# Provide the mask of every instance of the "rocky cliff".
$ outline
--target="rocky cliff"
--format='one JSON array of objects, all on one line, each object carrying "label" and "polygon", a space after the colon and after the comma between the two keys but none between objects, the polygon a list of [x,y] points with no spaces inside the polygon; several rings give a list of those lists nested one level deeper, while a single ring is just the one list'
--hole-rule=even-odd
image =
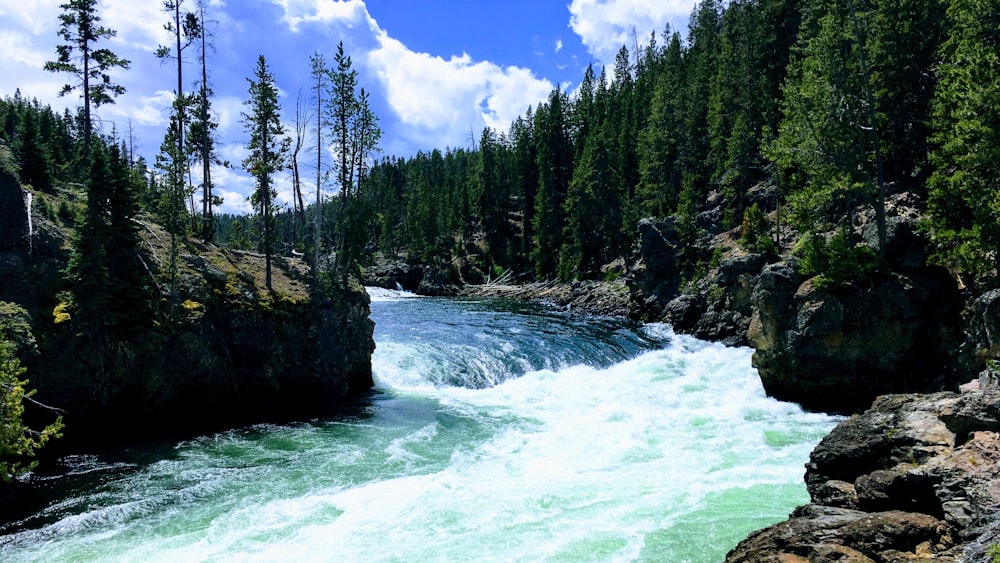
[{"label": "rocky cliff", "polygon": [[[826,284],[803,274],[799,261],[790,251],[781,256],[766,256],[744,251],[738,243],[739,229],[711,232],[693,248],[681,246],[674,221],[646,219],[638,224],[638,240],[627,278],[634,303],[633,316],[646,320],[668,322],[679,332],[732,345],[749,345],[755,348],[754,361],[769,396],[799,403],[812,410],[843,413],[860,412],[882,393],[923,392],[954,389],[983,366],[974,356],[956,354],[963,342],[965,297],[947,270],[926,264],[927,239],[920,231],[916,205],[909,194],[897,194],[890,203],[887,236],[887,270],[859,283]],[[686,257],[714,255],[707,272],[685,282],[679,272]],[[870,246],[876,245],[873,219],[862,216],[855,236]],[[785,231],[783,240],[794,241],[796,233]]]},{"label": "rocky cliff", "polygon": [[65,436],[49,449],[88,448],[139,439],[190,435],[248,423],[309,417],[330,413],[373,385],[370,358],[375,346],[367,294],[361,286],[310,288],[307,265],[290,258],[276,258],[272,291],[263,286],[263,257],[184,240],[175,283],[165,277],[169,236],[147,218],[140,218],[147,265],[158,295],[146,319],[140,321],[128,337],[110,341],[94,337],[76,324],[63,271],[71,254],[72,208],[81,197],[70,186],[57,195],[37,194],[32,211],[32,233],[27,232],[26,194],[12,177],[0,174],[0,224],[4,229],[0,247],[0,301],[15,303],[28,312],[34,346],[22,356],[32,386],[38,390],[37,399],[64,412]]},{"label": "rocky cliff", "polygon": [[951,361],[961,341],[961,301],[955,283],[942,271],[902,274],[895,272],[879,277],[866,287],[821,287],[813,280],[800,278],[793,264],[784,262],[766,266],[759,278],[752,295],[753,312],[748,329],[748,340],[755,349],[754,364],[769,395],[802,404],[805,408],[830,412],[856,412],[867,407],[876,396],[887,393],[920,392],[958,387]]}]

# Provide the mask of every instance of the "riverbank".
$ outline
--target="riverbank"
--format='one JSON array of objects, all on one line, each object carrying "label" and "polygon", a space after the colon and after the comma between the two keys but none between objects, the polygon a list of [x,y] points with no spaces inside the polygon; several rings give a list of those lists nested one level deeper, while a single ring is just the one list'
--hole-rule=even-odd
[{"label": "riverbank", "polygon": [[841,422],[811,453],[805,476],[811,502],[796,509],[786,521],[753,533],[726,556],[726,563],[766,563],[851,561],[855,563],[931,561],[942,562],[992,563],[1000,545],[1000,390],[989,375],[955,393],[948,392],[922,395],[889,395],[878,398],[868,411]]},{"label": "riverbank", "polygon": [[630,318],[632,311],[630,291],[624,280],[605,282],[590,281],[562,283],[552,281],[531,283],[520,285],[498,283],[463,286],[457,294],[466,297],[513,299],[539,302],[570,313],[607,317]]}]

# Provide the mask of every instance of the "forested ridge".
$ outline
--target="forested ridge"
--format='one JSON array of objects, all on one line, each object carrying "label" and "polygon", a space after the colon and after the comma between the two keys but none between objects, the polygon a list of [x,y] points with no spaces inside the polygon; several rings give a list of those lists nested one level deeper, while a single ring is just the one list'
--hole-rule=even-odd
[{"label": "forested ridge", "polygon": [[875,210],[883,226],[885,199],[905,193],[923,210],[922,223],[933,244],[932,262],[946,266],[977,292],[995,285],[1000,134],[997,90],[1000,5],[993,1],[853,0],[705,0],[694,9],[686,37],[670,29],[621,48],[613,68],[589,67],[573,94],[559,88],[501,132],[485,129],[471,147],[438,149],[408,157],[383,157],[366,172],[354,204],[368,231],[352,233],[364,239],[369,254],[424,264],[467,262],[487,278],[509,269],[522,279],[601,279],[622,272],[612,264],[631,250],[638,218],[672,216],[686,252],[681,262],[686,280],[697,279],[714,257],[703,241],[718,232],[739,227],[744,247],[773,256],[796,250],[806,269],[841,283],[862,282],[880,268],[879,247],[863,246],[857,227],[859,210]]},{"label": "forested ridge", "polygon": [[[190,435],[239,424],[330,410],[345,396],[371,387],[372,324],[368,317],[367,295],[354,279],[355,268],[344,249],[344,222],[328,224],[332,259],[307,264],[279,257],[275,233],[275,178],[296,165],[291,139],[282,120],[275,77],[263,55],[250,75],[242,119],[248,157],[240,164],[254,179],[255,232],[242,252],[214,246],[215,207],[222,202],[213,192],[212,167],[232,165],[220,160],[209,75],[210,7],[206,1],[165,0],[163,8],[166,29],[175,41],[158,49],[155,57],[176,63],[177,84],[163,141],[152,165],[134,152],[134,133],[96,125],[95,107],[114,103],[126,90],[111,79],[112,70],[127,70],[131,64],[103,45],[117,32],[102,25],[96,0],[70,0],[63,4],[54,59],[43,66],[68,81],[59,95],[79,94],[82,107],[60,113],[17,91],[0,99],[0,406],[0,478],[7,482],[33,467],[36,451],[56,436],[76,447],[93,448],[156,437]],[[346,209],[355,165],[379,138],[378,126],[341,43],[329,68],[318,53],[313,64],[318,99],[336,100],[317,104],[316,147],[335,145],[342,149],[341,208]],[[183,71],[192,58],[202,71],[193,93],[185,93]],[[298,209],[304,211],[301,187],[297,181]],[[322,226],[312,223],[317,240]]]},{"label": "forested ridge", "polygon": [[[152,165],[133,154],[129,131],[94,132],[91,110],[125,93],[106,76],[112,67],[127,69],[130,63],[97,46],[115,32],[101,26],[94,0],[65,3],[56,56],[45,68],[69,77],[64,93],[81,93],[81,111],[58,113],[16,93],[0,100],[0,153],[3,169],[36,197],[36,210],[71,237],[61,270],[38,271],[32,301],[22,304],[35,324],[41,312],[71,326],[99,392],[144,380],[116,379],[162,340],[145,338],[197,313],[199,301],[190,299],[191,256],[213,240],[235,249],[258,251],[265,261],[264,295],[275,290],[269,284],[272,257],[296,254],[311,268],[306,280],[312,290],[342,286],[376,258],[437,266],[473,284],[510,272],[520,281],[610,279],[626,273],[625,260],[636,241],[636,224],[644,217],[668,218],[682,249],[677,262],[682,279],[694,283],[718,257],[710,237],[733,229],[745,250],[774,259],[794,252],[804,272],[833,285],[865,284],[886,267],[884,251],[886,201],[904,197],[919,208],[933,263],[947,267],[974,295],[996,287],[1000,169],[1000,4],[990,0],[707,0],[695,6],[686,35],[668,29],[645,38],[632,37],[610,68],[589,67],[572,93],[559,87],[502,131],[486,129],[468,147],[437,149],[407,157],[377,156],[381,130],[341,44],[330,65],[319,52],[310,57],[312,100],[296,107],[293,132],[279,113],[274,74],[262,56],[253,70],[243,118],[249,156],[241,165],[255,177],[254,216],[219,216],[210,169],[222,163],[217,155],[203,1],[192,12],[169,0],[163,8],[174,43],[156,55],[176,64],[178,87],[160,152]],[[295,186],[290,210],[278,208],[274,177],[290,171]],[[315,148],[317,198],[309,198],[299,168]],[[201,74],[193,93],[184,93],[183,62],[194,57]],[[150,257],[148,238],[154,222],[166,230],[162,256]],[[875,215],[879,233],[874,245],[860,236],[860,216]],[[6,314],[5,341],[10,338],[21,312]],[[20,364],[3,368],[19,389]],[[24,354],[5,346],[5,358]]]}]

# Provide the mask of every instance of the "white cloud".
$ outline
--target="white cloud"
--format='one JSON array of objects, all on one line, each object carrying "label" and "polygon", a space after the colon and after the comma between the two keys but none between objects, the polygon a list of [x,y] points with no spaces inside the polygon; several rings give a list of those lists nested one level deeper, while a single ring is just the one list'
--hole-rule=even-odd
[{"label": "white cloud", "polygon": [[134,125],[141,126],[164,127],[167,122],[167,117],[175,96],[172,92],[161,90],[149,96],[138,96],[137,101],[135,96],[124,99],[133,103],[113,104],[105,107],[104,112],[116,117],[122,117],[126,121],[131,119]]},{"label": "white cloud", "polygon": [[246,109],[243,101],[240,97],[229,95],[231,96],[218,96],[212,99],[212,108],[215,113],[219,125],[218,132],[223,138],[239,138],[243,133],[243,127],[240,121],[242,112]]},{"label": "white cloud", "polygon": [[323,23],[340,22],[351,28],[368,24],[373,21],[368,14],[364,1],[360,0],[335,1],[330,0],[271,0],[275,4],[282,7],[284,11],[283,21],[287,23],[292,31],[298,31],[303,23]]},{"label": "white cloud", "polygon": [[[223,198],[223,204],[218,208],[220,212],[225,213],[239,214],[252,213],[253,209],[247,198],[252,192],[254,187],[254,178],[243,171],[240,162],[234,160],[232,168],[217,166],[212,167],[212,180],[214,187],[213,194]],[[200,198],[197,199],[200,205]]]},{"label": "white cloud", "polygon": [[467,53],[447,59],[413,51],[381,31],[378,38],[379,47],[368,54],[367,64],[375,71],[390,106],[402,123],[409,127],[408,133],[416,143],[430,143],[435,146],[461,146],[467,142],[471,129],[476,137],[484,126],[505,130],[529,106],[545,99],[554,86],[550,81],[535,77],[531,70],[517,67],[502,68],[493,63],[485,61],[473,62]]},{"label": "white cloud", "polygon": [[659,36],[669,23],[672,30],[676,30],[688,18],[696,0],[661,0],[654,2],[646,0],[573,0],[569,7],[571,15],[570,26],[595,58],[608,67],[612,66],[616,54],[623,45],[629,46],[631,52],[633,41],[633,27],[640,44],[647,42],[651,32],[655,31]]},{"label": "white cloud", "polygon": [[455,147],[467,144],[471,130],[476,139],[484,126],[505,129],[530,106],[545,99],[554,86],[550,81],[536,77],[529,69],[514,67],[505,68],[488,61],[474,61],[465,53],[447,58],[427,53],[415,52],[380,28],[361,0],[336,1],[324,0],[270,0],[284,9],[283,21],[295,32],[308,23],[326,25],[355,48],[361,45],[371,46],[366,52],[354,56],[356,67],[374,76],[381,87],[383,97],[399,122],[393,125],[394,139],[385,140],[389,151],[409,152],[404,147]]},{"label": "white cloud", "polygon": [[[112,40],[116,43],[143,50],[152,52],[161,44],[169,45],[171,35],[163,28],[172,17],[164,12],[162,2],[154,1],[116,0],[104,0],[100,6],[102,22],[104,26],[117,31],[116,37]],[[194,9],[194,2],[181,4],[182,11],[190,11]]]},{"label": "white cloud", "polygon": [[10,28],[22,30],[33,35],[38,35],[51,29],[54,34],[58,21],[58,14],[60,10],[57,2],[42,0],[14,0],[0,4],[0,21],[5,21]]},{"label": "white cloud", "polygon": [[50,54],[34,46],[30,37],[17,31],[4,29],[0,31],[0,59],[9,62],[14,62],[33,67],[42,67],[47,58],[54,58],[54,54]]},{"label": "white cloud", "polygon": [[563,47],[563,43],[561,39],[561,38],[556,40],[554,52],[559,53]]}]

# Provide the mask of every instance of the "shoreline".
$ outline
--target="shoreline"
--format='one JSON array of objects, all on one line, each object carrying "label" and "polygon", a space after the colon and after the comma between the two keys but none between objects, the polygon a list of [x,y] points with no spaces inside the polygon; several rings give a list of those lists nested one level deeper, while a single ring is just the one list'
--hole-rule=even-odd
[{"label": "shoreline", "polygon": [[517,285],[499,284],[465,285],[459,289],[455,296],[470,297],[516,299],[543,303],[564,311],[603,317],[634,318],[630,289],[622,279],[608,282],[580,281],[565,283],[553,281]]}]

